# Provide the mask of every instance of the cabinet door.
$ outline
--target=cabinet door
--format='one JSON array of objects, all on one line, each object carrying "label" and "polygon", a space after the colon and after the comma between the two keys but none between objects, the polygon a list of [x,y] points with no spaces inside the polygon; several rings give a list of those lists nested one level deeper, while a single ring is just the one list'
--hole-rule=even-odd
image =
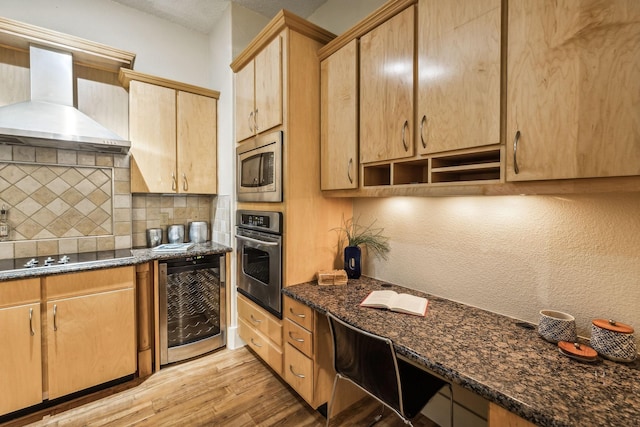
[{"label": "cabinet door", "polygon": [[217,100],[205,96],[179,91],[177,95],[177,149],[178,175],[178,193],[206,194],[216,194],[217,187]]},{"label": "cabinet door", "polygon": [[255,131],[255,106],[254,101],[255,97],[254,84],[254,61],[252,61],[235,74],[235,121],[236,141],[241,141],[254,135]]},{"label": "cabinet door", "polygon": [[418,149],[421,154],[467,148],[500,143],[500,94],[501,0],[453,0],[449,1],[421,0],[418,7],[418,78],[417,123],[416,136]]},{"label": "cabinet door", "polygon": [[15,411],[42,402],[42,372],[41,349],[40,303],[0,309],[0,342],[4,343],[0,347],[0,381],[3,391],[0,395],[0,415]]},{"label": "cabinet door", "polygon": [[136,349],[135,342],[134,293],[133,289],[119,290],[57,300],[47,302],[47,342],[49,398],[52,399],[134,373],[136,369]]},{"label": "cabinet door", "polygon": [[349,189],[358,188],[358,73],[357,40],[354,40],[321,62],[321,190]]},{"label": "cabinet door", "polygon": [[255,113],[256,133],[260,133],[282,124],[282,40],[279,35],[263,49],[255,58]]},{"label": "cabinet door", "polygon": [[413,131],[413,103],[414,11],[412,6],[361,37],[360,48],[360,146],[361,162],[365,163],[409,157],[414,155]]},{"label": "cabinet door", "polygon": [[146,193],[170,193],[176,191],[176,90],[137,81],[131,81],[129,89],[130,101],[130,128],[131,150],[131,191]]},{"label": "cabinet door", "polygon": [[[514,0],[509,2],[507,96],[507,179],[511,181],[636,175],[640,173],[640,52],[640,2],[633,0],[613,0],[605,2],[585,1],[536,1]],[[519,140],[514,138],[519,131]]]}]

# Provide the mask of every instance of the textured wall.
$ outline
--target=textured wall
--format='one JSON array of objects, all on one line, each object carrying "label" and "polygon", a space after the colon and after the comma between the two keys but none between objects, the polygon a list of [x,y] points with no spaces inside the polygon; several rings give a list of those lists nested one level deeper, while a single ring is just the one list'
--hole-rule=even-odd
[{"label": "textured wall", "polygon": [[365,259],[364,271],[368,275],[521,319],[537,323],[539,309],[552,308],[575,315],[580,334],[589,336],[591,318],[612,318],[635,327],[640,335],[640,227],[640,193],[591,195],[417,198],[362,199],[355,202],[354,215],[366,223],[375,219],[390,237],[391,249],[388,260]]}]

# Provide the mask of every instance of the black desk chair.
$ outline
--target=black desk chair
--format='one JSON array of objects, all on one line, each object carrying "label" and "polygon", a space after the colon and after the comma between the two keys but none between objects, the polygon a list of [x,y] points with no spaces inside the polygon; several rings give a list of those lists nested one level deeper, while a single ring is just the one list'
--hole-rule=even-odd
[{"label": "black desk chair", "polygon": [[[408,425],[412,425],[411,420],[415,418],[429,401],[444,385],[448,385],[452,393],[450,384],[407,362],[397,358],[394,346],[391,340],[367,332],[348,324],[327,312],[334,348],[334,365],[336,372],[331,399],[328,406],[326,427],[329,426],[338,380],[343,379],[348,380],[392,410]],[[451,424],[453,426],[453,397],[451,392]],[[381,417],[376,417],[376,423]]]}]

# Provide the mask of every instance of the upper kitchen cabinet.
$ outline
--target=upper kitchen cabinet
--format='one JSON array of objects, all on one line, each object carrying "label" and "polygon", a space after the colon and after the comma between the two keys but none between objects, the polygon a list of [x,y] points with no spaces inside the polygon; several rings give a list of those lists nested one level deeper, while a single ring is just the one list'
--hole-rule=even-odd
[{"label": "upper kitchen cabinet", "polygon": [[511,0],[508,9],[507,135],[507,181],[519,181],[640,175],[640,33],[640,4],[637,0],[587,1],[537,1]]},{"label": "upper kitchen cabinet", "polygon": [[217,102],[219,92],[176,82],[128,70],[122,69],[120,73],[120,80],[129,91],[130,105],[129,133],[131,141],[131,193],[215,194],[217,190]]},{"label": "upper kitchen cabinet", "polygon": [[358,77],[357,41],[355,39],[321,62],[321,190],[354,189],[358,187]]},{"label": "upper kitchen cabinet", "polygon": [[415,7],[411,6],[381,24],[360,38],[360,158],[362,163],[390,160],[414,156],[413,134],[414,48],[414,29]]},{"label": "upper kitchen cabinet", "polygon": [[236,73],[236,140],[241,141],[282,124],[282,39],[279,35],[268,44],[248,63]]},{"label": "upper kitchen cabinet", "polygon": [[501,30],[501,0],[454,0],[450,1],[420,0],[418,7],[418,56],[417,125],[416,136],[419,153],[425,154],[490,145],[500,143]]}]

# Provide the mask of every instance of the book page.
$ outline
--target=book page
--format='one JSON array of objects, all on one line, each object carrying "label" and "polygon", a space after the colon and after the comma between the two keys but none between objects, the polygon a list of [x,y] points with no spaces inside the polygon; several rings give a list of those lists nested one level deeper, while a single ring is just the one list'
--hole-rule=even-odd
[{"label": "book page", "polygon": [[390,306],[391,310],[423,316],[427,313],[426,312],[428,301],[426,298],[411,295],[407,294],[400,294],[393,300]]},{"label": "book page", "polygon": [[369,307],[386,308],[390,308],[390,303],[397,295],[397,293],[391,290],[376,290],[378,291],[373,291],[362,301],[360,305]]}]

